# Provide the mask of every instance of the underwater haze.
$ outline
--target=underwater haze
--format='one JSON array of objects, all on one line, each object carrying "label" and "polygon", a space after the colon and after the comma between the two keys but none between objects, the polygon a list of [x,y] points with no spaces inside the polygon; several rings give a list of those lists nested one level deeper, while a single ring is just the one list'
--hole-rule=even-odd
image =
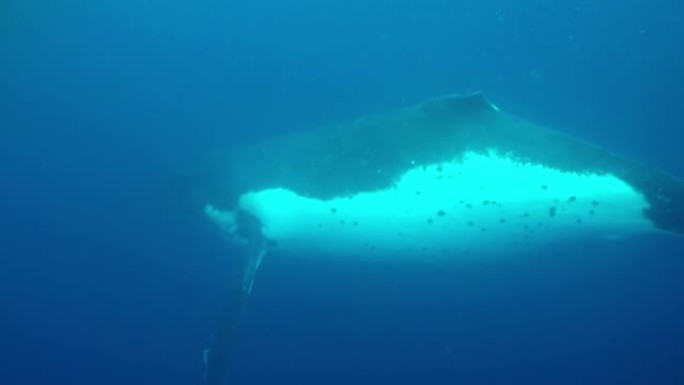
[{"label": "underwater haze", "polygon": [[[481,91],[502,110],[591,141],[678,176],[684,176],[684,2],[673,0],[464,1],[448,0],[367,0],[145,1],[7,0],[0,2],[0,384],[202,384],[203,356],[217,322],[235,251],[201,213],[190,213],[182,202],[183,176],[210,153],[296,130],[337,123],[416,104],[439,95]],[[684,384],[684,238],[644,236],[626,239],[604,239],[502,259],[449,265],[265,259],[234,347],[230,384]]]}]

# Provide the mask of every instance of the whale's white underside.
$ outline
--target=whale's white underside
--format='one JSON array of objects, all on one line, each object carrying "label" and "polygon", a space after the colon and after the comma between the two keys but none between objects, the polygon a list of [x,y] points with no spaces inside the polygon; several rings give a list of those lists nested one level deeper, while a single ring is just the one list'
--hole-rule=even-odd
[{"label": "whale's white underside", "polygon": [[[656,231],[652,223],[643,213],[650,206],[641,194],[624,181],[611,174],[570,172],[521,161],[493,150],[486,153],[467,152],[449,162],[425,165],[409,165],[393,186],[375,191],[364,191],[327,200],[315,199],[278,186],[266,189],[247,192],[240,197],[238,208],[252,214],[262,223],[263,236],[273,244],[274,250],[313,256],[351,256],[363,258],[427,258],[436,256],[459,257],[486,254],[512,253],[557,241],[596,237],[612,237]],[[207,206],[204,212],[231,237],[235,236],[235,214]]]}]

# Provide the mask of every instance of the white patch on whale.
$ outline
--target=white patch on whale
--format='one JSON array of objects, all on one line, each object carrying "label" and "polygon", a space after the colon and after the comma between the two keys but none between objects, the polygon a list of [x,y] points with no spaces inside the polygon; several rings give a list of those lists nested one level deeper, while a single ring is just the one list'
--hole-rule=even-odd
[{"label": "white patch on whale", "polygon": [[[507,253],[558,240],[630,234],[640,232],[656,231],[650,220],[642,213],[650,206],[642,194],[613,174],[581,173],[561,170],[517,160],[510,156],[491,151],[487,154],[468,152],[453,161],[422,166],[413,164],[391,187],[325,200],[303,196],[294,191],[279,187],[245,193],[239,199],[239,209],[250,213],[260,220],[264,237],[274,243],[279,250],[301,254],[396,258],[444,255],[448,256]],[[204,212],[229,234],[235,231],[235,215],[207,206]]]}]

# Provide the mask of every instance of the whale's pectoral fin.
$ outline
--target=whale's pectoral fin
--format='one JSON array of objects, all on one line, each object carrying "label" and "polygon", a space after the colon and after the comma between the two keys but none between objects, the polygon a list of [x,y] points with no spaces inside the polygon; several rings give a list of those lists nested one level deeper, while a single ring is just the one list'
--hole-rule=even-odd
[{"label": "whale's pectoral fin", "polygon": [[213,337],[209,348],[205,352],[205,370],[204,379],[206,385],[222,385],[226,383],[226,378],[230,368],[232,351],[238,326],[246,309],[257,271],[267,251],[267,245],[261,234],[261,226],[257,222],[249,225],[245,235],[248,240],[247,252],[240,267],[241,277],[232,281],[227,290],[217,329]]}]

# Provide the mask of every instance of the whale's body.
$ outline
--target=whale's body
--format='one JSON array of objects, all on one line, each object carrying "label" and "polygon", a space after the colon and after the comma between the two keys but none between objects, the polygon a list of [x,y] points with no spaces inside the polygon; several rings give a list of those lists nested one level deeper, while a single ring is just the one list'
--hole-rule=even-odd
[{"label": "whale's body", "polygon": [[684,233],[684,181],[581,140],[504,113],[479,94],[460,96],[445,96],[393,113],[360,119],[350,124],[300,132],[231,150],[217,164],[212,194],[207,195],[204,210],[230,240],[243,246],[246,256],[243,276],[225,310],[222,323],[208,356],[207,383],[220,384],[223,378],[236,323],[245,306],[255,273],[264,255],[274,253],[320,258],[413,259],[450,259],[521,253],[539,246],[583,238],[617,238],[640,233]]}]

